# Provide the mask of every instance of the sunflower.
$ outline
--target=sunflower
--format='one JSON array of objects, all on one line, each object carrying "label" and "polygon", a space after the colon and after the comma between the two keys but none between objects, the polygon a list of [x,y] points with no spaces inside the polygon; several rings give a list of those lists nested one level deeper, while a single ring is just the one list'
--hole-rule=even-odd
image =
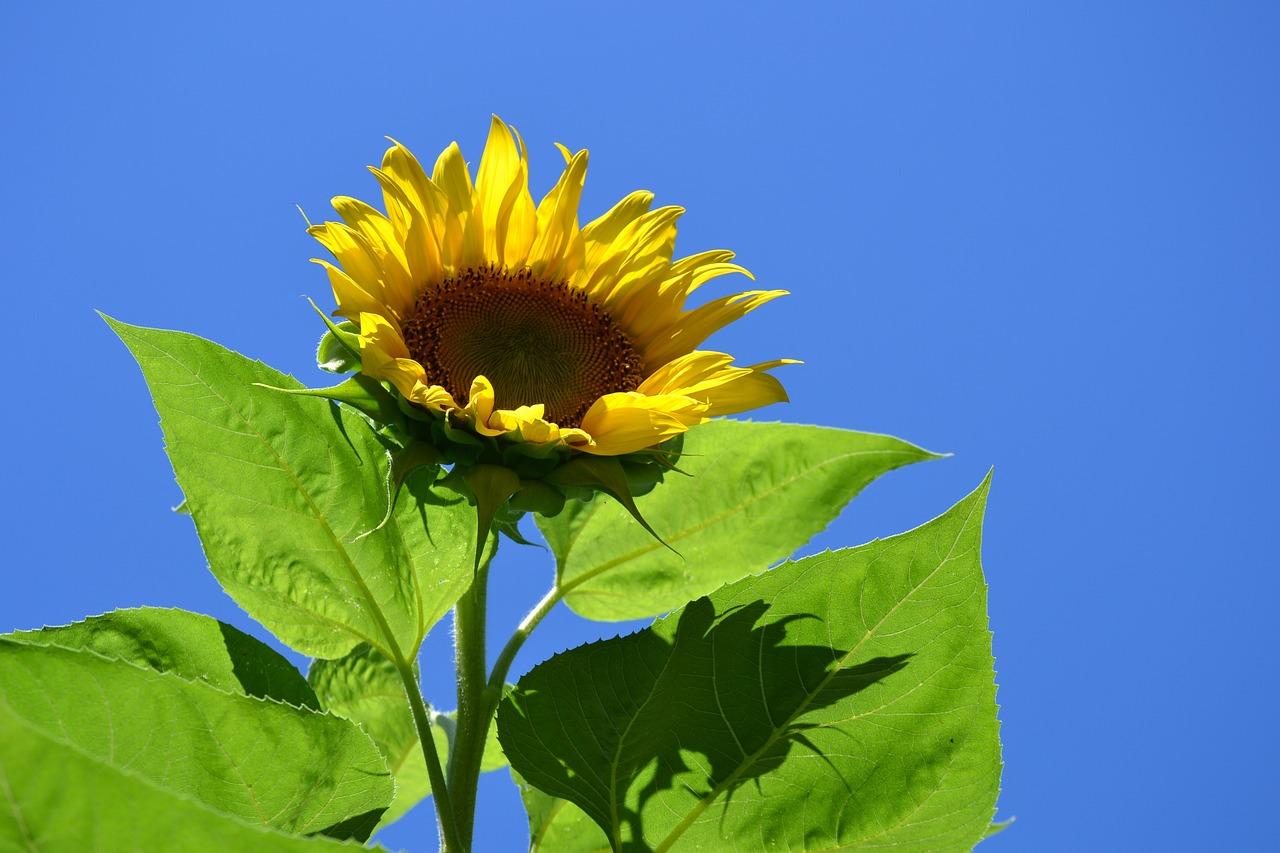
[{"label": "sunflower", "polygon": [[635,192],[582,228],[577,217],[589,154],[558,146],[566,165],[551,191],[536,205],[529,191],[527,154],[520,136],[495,116],[474,183],[456,142],[442,152],[429,176],[408,149],[393,141],[379,168],[369,167],[382,188],[385,213],[351,197],[336,197],[332,204],[341,218],[308,228],[338,263],[314,259],[326,269],[338,306],[335,314],[350,321],[357,332],[361,373],[392,386],[407,401],[483,437],[613,457],[651,448],[714,416],[737,413],[788,399],[780,383],[767,372],[791,359],[738,367],[726,353],[697,349],[713,332],[783,294],[783,290],[752,290],[719,297],[687,310],[687,298],[707,281],[729,273],[752,274],[733,262],[733,252],[717,250],[672,260],[680,207],[651,208],[652,193]]}]

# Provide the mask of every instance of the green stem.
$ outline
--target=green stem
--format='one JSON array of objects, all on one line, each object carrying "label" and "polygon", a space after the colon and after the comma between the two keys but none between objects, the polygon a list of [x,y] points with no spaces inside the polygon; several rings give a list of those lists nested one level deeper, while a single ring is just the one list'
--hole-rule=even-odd
[{"label": "green stem", "polygon": [[458,684],[458,708],[457,725],[448,771],[456,818],[463,843],[469,845],[472,839],[478,782],[489,730],[502,697],[507,674],[520,648],[534,629],[562,597],[561,591],[554,586],[521,622],[502,650],[486,682],[485,675],[485,604],[489,563],[485,561],[471,589],[455,606],[455,655]]},{"label": "green stem", "polygon": [[485,623],[488,573],[493,556],[492,551],[477,572],[470,588],[457,602],[454,609],[454,633],[458,707],[455,732],[448,764],[448,783],[453,803],[454,815],[463,849],[470,849],[472,838],[479,776],[491,716],[486,696]]},{"label": "green stem", "polygon": [[563,596],[563,592],[558,585],[552,587],[523,619],[498,656],[490,676],[486,692],[490,694],[494,712],[502,694],[508,672],[519,650],[537,625],[546,617]]},{"label": "green stem", "polygon": [[396,659],[395,664],[402,681],[413,715],[429,776],[436,809],[441,838],[441,851],[465,851],[460,841],[449,792],[436,748],[427,712],[420,688],[411,665],[401,659]]}]

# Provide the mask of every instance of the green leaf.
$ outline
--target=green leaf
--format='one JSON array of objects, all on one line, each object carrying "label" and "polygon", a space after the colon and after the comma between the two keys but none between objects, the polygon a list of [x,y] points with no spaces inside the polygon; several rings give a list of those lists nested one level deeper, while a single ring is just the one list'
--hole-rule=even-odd
[{"label": "green leaf", "polygon": [[232,626],[205,615],[170,608],[142,607],[112,611],[73,624],[11,633],[0,638],[36,645],[53,645],[76,650],[87,649],[105,657],[118,659],[161,672],[172,672],[188,680],[202,681],[222,690],[319,710],[317,697],[300,672],[273,649]]},{"label": "green leaf", "polygon": [[475,539],[472,513],[461,501],[448,502],[428,491],[429,478],[407,482],[417,501],[401,500],[390,522],[369,536],[356,538],[378,525],[386,510],[387,452],[362,417],[325,401],[258,388],[255,383],[289,389],[302,388],[294,379],[200,338],[183,333],[134,327],[107,319],[140,363],[158,410],[170,458],[214,574],[237,603],[289,645],[311,656],[335,658],[366,641],[393,657],[412,660],[426,632],[449,609],[471,582]]},{"label": "green leaf", "polygon": [[53,853],[79,853],[86,850],[113,851],[236,851],[242,853],[351,853],[369,848],[317,836],[306,838],[293,836],[216,811],[189,797],[156,784],[124,766],[92,756],[49,730],[33,726],[0,702],[0,832],[0,848]]},{"label": "green leaf", "polygon": [[1010,818],[1003,821],[998,821],[991,823],[983,837],[988,838],[1001,833],[1011,827],[1015,822],[1016,818]]},{"label": "green leaf", "polygon": [[[375,745],[356,726],[338,717],[280,703],[224,692],[210,685],[101,656],[91,651],[0,640],[0,709],[51,739],[63,741],[90,758],[148,780],[167,791],[253,823],[295,833],[324,832],[362,819],[368,830],[392,798],[392,780]],[[0,762],[8,764],[9,743],[0,744]]]},{"label": "green leaf", "polygon": [[692,476],[671,475],[651,493],[635,501],[639,512],[678,554],[672,552],[629,521],[628,511],[607,501],[571,502],[558,517],[537,521],[557,559],[559,583],[571,608],[584,617],[601,620],[624,620],[662,614],[720,586],[758,572],[787,557],[825,527],[858,492],[884,472],[938,456],[894,437],[819,427],[720,420],[696,427],[687,434],[680,463]]},{"label": "green leaf", "polygon": [[606,853],[611,849],[608,837],[581,809],[567,800],[551,796],[533,787],[512,769],[511,775],[519,790],[528,816],[530,835],[529,853]]},{"label": "green leaf", "polygon": [[[396,821],[431,793],[430,785],[411,712],[407,704],[402,682],[392,662],[368,646],[362,646],[340,660],[315,660],[307,676],[326,709],[358,724],[377,744],[396,782],[395,799],[382,817],[379,829]],[[440,713],[433,710],[431,714],[437,750],[443,759],[450,752],[449,734],[453,729],[455,712]],[[482,773],[506,767],[507,762],[497,741],[496,729],[491,726],[482,761]]]},{"label": "green leaf", "polygon": [[942,516],[910,532],[863,546],[809,557],[734,584],[695,602],[639,633],[578,648],[537,666],[519,682],[498,713],[500,739],[514,769],[540,790],[576,803],[610,836],[616,849],[789,850],[859,849],[968,850],[984,836],[992,820],[1001,770],[992,655],[980,558],[981,523],[989,480]]},{"label": "green leaf", "polygon": [[[391,661],[367,645],[362,645],[340,660],[315,660],[308,673],[308,679],[325,709],[360,725],[378,747],[396,783],[395,797],[382,819],[380,826],[394,822],[430,792],[430,785],[413,718],[400,677]],[[438,747],[445,747],[442,731],[437,741]]]}]

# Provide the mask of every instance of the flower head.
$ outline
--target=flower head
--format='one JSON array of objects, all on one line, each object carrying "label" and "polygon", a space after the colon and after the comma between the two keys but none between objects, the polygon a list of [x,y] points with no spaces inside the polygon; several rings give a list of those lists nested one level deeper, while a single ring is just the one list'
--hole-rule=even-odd
[{"label": "flower head", "polygon": [[316,357],[324,369],[359,374],[334,388],[293,391],[331,398],[362,410],[392,438],[388,517],[408,473],[428,466],[477,507],[477,567],[491,528],[523,542],[515,523],[524,511],[556,516],[570,498],[589,500],[599,491],[611,495],[654,535],[634,502],[674,468],[686,430],[714,416],[737,413],[787,399],[770,370],[791,359],[737,367],[729,354],[697,349],[712,333],[786,292],[754,289],[712,299],[690,310],[685,303],[695,290],[720,275],[747,272],[723,249],[672,259],[680,207],[650,208],[652,193],[635,191],[585,227],[577,219],[588,154],[560,147],[566,166],[551,191],[536,205],[529,192],[527,154],[519,136],[495,116],[474,182],[455,142],[442,152],[429,175],[407,149],[394,141],[373,173],[381,186],[385,213],[348,196],[332,199],[340,218],[308,229],[338,261],[315,260],[326,269],[344,323],[332,323]]},{"label": "flower head", "polygon": [[443,150],[429,175],[406,148],[394,142],[373,172],[382,188],[385,213],[348,196],[332,200],[342,221],[311,226],[310,231],[335,257],[337,264],[322,260],[338,303],[336,314],[350,322],[362,374],[389,385],[413,408],[438,418],[452,435],[459,430],[539,454],[586,454],[609,457],[648,451],[710,417],[740,412],[787,399],[781,384],[766,371],[789,360],[737,367],[728,354],[697,349],[713,332],[782,294],[781,290],[752,290],[716,298],[687,310],[688,297],[709,280],[732,272],[750,276],[725,250],[672,259],[680,207],[650,208],[652,193],[633,192],[598,219],[580,227],[577,213],[589,155],[559,146],[566,165],[554,187],[536,204],[529,191],[527,154],[520,136],[495,116],[474,182],[456,142]]}]

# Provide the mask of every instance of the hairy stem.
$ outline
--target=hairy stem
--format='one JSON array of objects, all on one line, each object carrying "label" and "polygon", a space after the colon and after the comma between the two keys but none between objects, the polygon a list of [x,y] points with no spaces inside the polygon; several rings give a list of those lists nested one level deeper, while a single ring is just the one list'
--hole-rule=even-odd
[{"label": "hairy stem", "polygon": [[502,694],[508,672],[519,650],[537,625],[546,617],[564,595],[558,584],[553,586],[523,619],[500,653],[495,663],[489,679],[487,691],[492,697],[493,712],[495,711]]},{"label": "hairy stem", "polygon": [[489,565],[487,560],[468,593],[455,605],[455,653],[458,689],[458,709],[457,726],[448,771],[450,788],[460,835],[464,844],[469,846],[472,840],[478,782],[487,738],[503,693],[506,677],[519,650],[532,631],[553,608],[563,594],[554,586],[524,618],[502,650],[486,682],[485,673],[485,601]]},{"label": "hairy stem", "polygon": [[491,715],[485,695],[486,687],[485,632],[487,584],[493,552],[480,567],[469,590],[457,602],[454,609],[454,633],[458,707],[455,733],[448,765],[448,782],[461,843],[469,850],[472,840],[478,782]]},{"label": "hairy stem", "polygon": [[429,776],[436,809],[441,839],[441,850],[460,853],[465,850],[460,841],[449,792],[436,748],[425,704],[412,665],[398,658],[394,663],[401,677],[413,715]]}]

